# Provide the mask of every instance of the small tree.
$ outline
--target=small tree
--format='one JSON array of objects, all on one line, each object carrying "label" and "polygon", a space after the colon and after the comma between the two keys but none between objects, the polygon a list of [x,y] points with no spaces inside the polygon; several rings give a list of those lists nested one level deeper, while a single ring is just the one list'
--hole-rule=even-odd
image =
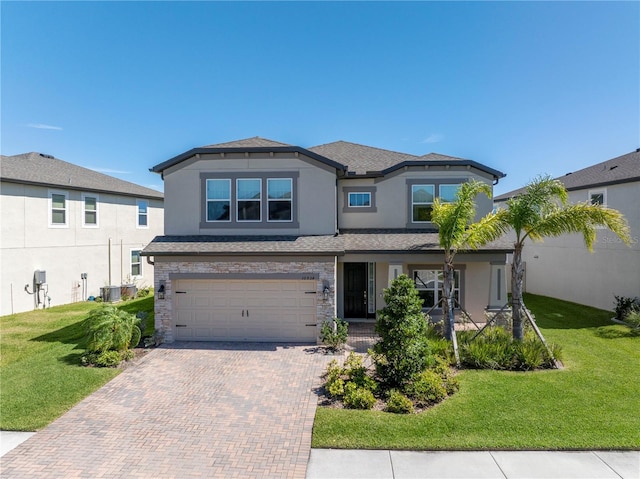
[{"label": "small tree", "polygon": [[375,329],[381,339],[373,347],[377,373],[385,386],[402,388],[411,380],[414,375],[421,372],[427,367],[430,355],[430,350],[427,338],[427,324],[425,316],[422,311],[422,301],[414,284],[408,276],[400,275],[384,292],[385,307],[378,311],[378,316]]},{"label": "small tree", "polygon": [[629,227],[623,215],[614,209],[588,203],[568,204],[568,194],[562,182],[542,175],[528,184],[524,193],[507,201],[506,209],[502,209],[497,213],[501,220],[512,227],[515,235],[511,285],[512,303],[513,337],[518,340],[522,340],[524,335],[522,318],[523,304],[522,300],[524,270],[522,260],[522,252],[527,238],[536,241],[541,241],[546,237],[555,237],[568,233],[577,233],[582,234],[587,250],[592,251],[596,236],[596,227],[605,226],[618,236],[628,246],[631,240]]}]

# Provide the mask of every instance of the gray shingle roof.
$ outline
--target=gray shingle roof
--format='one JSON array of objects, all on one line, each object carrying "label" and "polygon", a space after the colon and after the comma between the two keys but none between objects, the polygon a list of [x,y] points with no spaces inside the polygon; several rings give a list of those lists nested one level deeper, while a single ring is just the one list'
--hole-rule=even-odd
[{"label": "gray shingle roof", "polygon": [[[555,178],[562,182],[569,191],[636,181],[640,181],[640,151],[636,151],[605,161],[565,175],[561,177]],[[500,202],[519,195],[525,191],[525,187],[494,197],[496,202]]]},{"label": "gray shingle roof", "polygon": [[116,178],[57,159],[49,155],[33,152],[10,156],[0,156],[0,178],[4,181],[17,183],[56,187],[67,189],[112,193],[130,196],[157,199],[163,199],[164,195],[158,191]]},{"label": "gray shingle roof", "polygon": [[288,144],[279,142],[272,140],[256,136],[255,137],[228,142],[204,146],[201,148],[245,148],[268,147],[272,147],[293,146]]},{"label": "gray shingle roof", "polygon": [[343,254],[342,240],[334,235],[324,235],[322,236],[157,236],[143,251],[142,255],[161,256],[184,255],[275,255],[293,255],[297,254],[330,255]]},{"label": "gray shingle roof", "polygon": [[[438,234],[433,232],[373,229],[375,230],[346,230],[337,235],[307,236],[157,236],[141,253],[146,256],[209,255],[342,255],[346,253],[387,253],[392,252],[413,253],[436,252],[442,251],[439,245]],[[480,248],[478,252],[509,252],[513,249],[509,240],[505,238]]]},{"label": "gray shingle roof", "polygon": [[381,171],[404,161],[419,158],[414,155],[382,149],[344,141],[338,141],[309,148],[308,150],[316,153],[331,159],[349,167],[349,171],[361,174],[371,171]]},{"label": "gray shingle roof", "polygon": [[[372,229],[368,230],[342,230],[340,236],[343,240],[346,252],[355,253],[411,252],[409,253],[441,252],[443,248],[439,247],[439,237],[437,232],[430,232],[411,230],[397,230]],[[505,237],[478,248],[477,252],[511,252],[514,248],[508,238]]]}]

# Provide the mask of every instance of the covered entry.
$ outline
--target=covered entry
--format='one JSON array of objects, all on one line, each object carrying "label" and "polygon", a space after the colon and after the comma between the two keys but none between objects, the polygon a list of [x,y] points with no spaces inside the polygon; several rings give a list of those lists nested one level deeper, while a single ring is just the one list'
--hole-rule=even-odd
[{"label": "covered entry", "polygon": [[268,342],[277,341],[300,342],[316,342],[317,326],[317,281],[313,280],[283,279],[261,280],[227,279],[178,279],[173,284],[174,318],[174,337],[178,340],[205,341],[247,341]]}]

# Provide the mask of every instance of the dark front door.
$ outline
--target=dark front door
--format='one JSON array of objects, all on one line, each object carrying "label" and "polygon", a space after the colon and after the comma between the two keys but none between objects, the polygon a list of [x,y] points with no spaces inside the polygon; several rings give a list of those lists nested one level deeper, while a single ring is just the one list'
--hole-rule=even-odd
[{"label": "dark front door", "polygon": [[367,282],[367,263],[344,263],[344,314],[345,318],[365,318],[367,311],[367,302],[366,298]]}]

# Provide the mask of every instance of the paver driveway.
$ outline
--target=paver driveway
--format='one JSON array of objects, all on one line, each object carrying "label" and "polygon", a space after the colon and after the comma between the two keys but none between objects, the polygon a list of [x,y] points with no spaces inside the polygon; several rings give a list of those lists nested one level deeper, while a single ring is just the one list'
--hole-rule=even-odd
[{"label": "paver driveway", "polygon": [[320,384],[320,376],[329,359],[313,346],[293,346],[266,344],[210,343],[184,343],[156,349],[50,425],[4,456],[1,461],[1,477],[93,478],[148,477],[253,477],[304,478],[310,450],[312,428],[317,399],[314,389]]}]

